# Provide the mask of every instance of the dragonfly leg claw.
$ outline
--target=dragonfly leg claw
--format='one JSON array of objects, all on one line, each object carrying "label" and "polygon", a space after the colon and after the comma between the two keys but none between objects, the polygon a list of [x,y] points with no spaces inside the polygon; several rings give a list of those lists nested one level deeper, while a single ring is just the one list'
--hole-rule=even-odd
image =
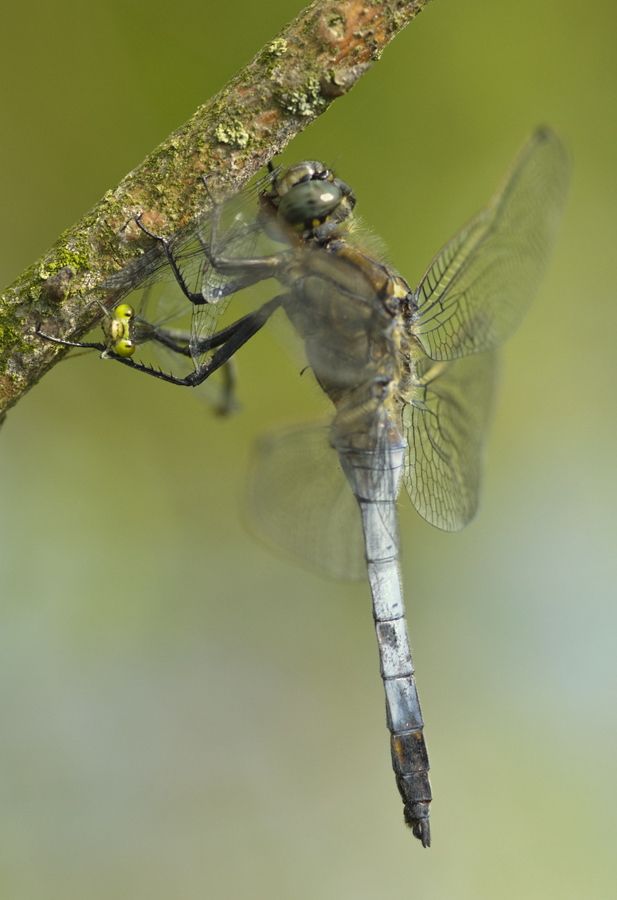
[{"label": "dragonfly leg claw", "polygon": [[141,213],[135,217],[135,222],[141,231],[148,236],[160,243],[166,248],[169,247],[169,243],[168,239],[151,231],[144,225],[142,221],[143,213]]},{"label": "dragonfly leg claw", "polygon": [[221,205],[216,199],[213,194],[209,186],[209,176],[202,176],[202,182],[206,191],[208,197],[213,207]]}]

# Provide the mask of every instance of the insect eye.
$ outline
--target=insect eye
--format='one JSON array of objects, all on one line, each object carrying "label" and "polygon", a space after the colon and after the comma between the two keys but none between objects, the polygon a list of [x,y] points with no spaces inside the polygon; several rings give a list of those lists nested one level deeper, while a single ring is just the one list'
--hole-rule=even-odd
[{"label": "insect eye", "polygon": [[129,339],[123,339],[116,342],[113,347],[113,351],[117,356],[124,357],[128,357],[134,354],[136,347],[135,342]]},{"label": "insect eye", "polygon": [[328,171],[323,164],[316,161],[306,161],[297,164],[289,168],[276,183],[276,188],[277,194],[281,197],[294,188],[298,184],[318,178],[323,178]]},{"label": "insect eye", "polygon": [[291,226],[312,224],[317,220],[322,223],[338,207],[342,198],[341,191],[336,184],[312,180],[297,184],[293,187],[281,198],[278,208],[278,215]]},{"label": "insect eye", "polygon": [[120,304],[115,310],[115,314],[118,319],[132,319],[135,314],[133,307],[128,304]]}]

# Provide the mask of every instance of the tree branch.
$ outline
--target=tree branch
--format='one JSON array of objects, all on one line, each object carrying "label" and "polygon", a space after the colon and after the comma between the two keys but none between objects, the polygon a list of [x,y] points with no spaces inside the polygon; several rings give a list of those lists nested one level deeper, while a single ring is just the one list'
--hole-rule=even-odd
[{"label": "tree branch", "polygon": [[[391,40],[430,0],[315,0],[222,89],[101,200],[39,260],[28,268],[0,297],[0,422],[10,407],[66,352],[35,337],[33,328],[42,321],[49,332],[73,339],[92,328],[101,315],[99,305],[90,303],[93,293],[108,277],[139,256],[149,241],[134,224],[134,217],[140,213],[144,224],[157,233],[169,236],[203,216],[204,194],[200,177],[213,172],[217,191],[236,191],[338,97],[346,94]],[[120,298],[109,296],[106,302],[115,305]]]}]

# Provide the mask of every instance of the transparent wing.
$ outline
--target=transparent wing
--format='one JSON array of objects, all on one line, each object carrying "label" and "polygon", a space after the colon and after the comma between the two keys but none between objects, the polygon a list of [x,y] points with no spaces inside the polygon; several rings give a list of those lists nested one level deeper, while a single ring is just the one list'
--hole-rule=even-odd
[{"label": "transparent wing", "polygon": [[[113,274],[103,283],[102,288],[112,293],[117,302],[135,290],[141,289],[161,281],[174,281],[174,275],[170,268],[163,246],[158,242],[154,242],[147,250],[123,268]],[[187,275],[200,270],[203,262],[203,251],[195,236],[199,227],[208,230],[211,214],[208,210],[203,216],[198,225],[192,225],[181,229],[169,239],[169,246],[175,256],[183,260]]]},{"label": "transparent wing", "polygon": [[500,189],[486,208],[473,219],[439,252],[413,296],[417,307],[411,329],[418,337],[427,355],[434,360],[447,360],[494,349],[514,331],[534,297],[547,263],[563,209],[569,177],[569,159],[561,141],[550,129],[542,128],[535,132],[525,145]]},{"label": "transparent wing", "polygon": [[484,442],[490,417],[495,387],[497,364],[495,351],[446,362],[436,362],[424,359],[418,364],[417,381],[410,391],[403,412],[403,420],[408,444],[403,480],[413,505],[423,518],[433,525],[447,531],[455,531],[464,527],[474,515],[478,506]]},{"label": "transparent wing", "polygon": [[[212,234],[202,231],[196,236],[201,250],[201,263],[195,279],[193,290],[200,292],[207,302],[194,306],[191,330],[191,350],[196,367],[210,354],[199,349],[204,339],[212,335],[219,326],[219,321],[233,298],[240,294],[252,308],[267,300],[273,293],[272,282],[265,288],[262,282],[255,283],[250,271],[243,276],[225,274],[218,271],[209,263],[206,251],[212,238]],[[261,219],[256,218],[256,203],[254,192],[251,192],[252,208],[247,208],[247,195],[232,198],[223,204],[220,228],[216,238],[216,253],[231,258],[266,256],[281,249],[264,232]],[[178,263],[184,273],[184,257],[180,255]]]},{"label": "transparent wing", "polygon": [[[191,330],[195,336],[207,337],[217,329],[219,320],[235,293],[244,286],[236,280],[217,273],[209,263],[206,248],[211,240],[212,220],[212,208],[207,208],[196,221],[181,229],[168,240],[168,245],[188,290],[203,297],[203,304],[191,304],[180,288],[162,243],[156,241],[139,257],[106,280],[102,286],[103,290],[112,294],[116,303],[135,291],[147,289],[162,282],[170,282],[181,303],[187,303],[193,314]],[[217,237],[217,249],[222,255],[252,256],[263,231],[257,216],[257,193],[272,180],[274,174],[269,174],[221,203],[223,210],[221,233]],[[130,299],[131,304],[137,308],[140,304]],[[204,204],[207,191],[204,187]]]},{"label": "transparent wing", "polygon": [[[194,370],[194,364],[189,352],[185,354],[174,351],[165,343],[163,336],[168,337],[188,352],[191,333],[192,305],[175,284],[164,284],[151,283],[143,290],[135,321],[134,338],[137,344],[136,359],[140,362],[184,378]],[[226,415],[238,409],[235,393],[236,380],[235,361],[231,358],[214,375],[192,390],[191,394],[197,397],[217,414]]]},{"label": "transparent wing", "polygon": [[188,332],[190,328],[191,305],[181,292],[174,289],[174,285],[149,283],[142,292],[140,302],[137,308],[137,320],[142,323],[147,332],[148,327],[155,328],[173,324],[175,328],[187,332],[186,338],[188,341]]},{"label": "transparent wing", "polygon": [[266,544],[273,546],[332,577],[357,580],[366,578],[363,534],[358,506],[334,451],[329,444],[326,428],[310,425],[279,430],[263,436],[256,446],[249,477],[246,511],[249,525]]}]

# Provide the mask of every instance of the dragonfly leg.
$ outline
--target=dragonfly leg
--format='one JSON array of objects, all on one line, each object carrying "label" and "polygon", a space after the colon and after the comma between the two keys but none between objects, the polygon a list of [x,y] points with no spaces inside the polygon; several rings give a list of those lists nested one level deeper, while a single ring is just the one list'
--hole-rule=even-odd
[{"label": "dragonfly leg", "polygon": [[63,346],[84,349],[95,349],[102,353],[107,350],[106,346],[102,343],[98,342],[74,342],[58,338],[45,333],[40,330],[40,324],[36,325],[35,332],[38,336],[50,342],[58,344]]},{"label": "dragonfly leg", "polygon": [[189,332],[175,330],[158,327],[154,327],[152,330],[151,340],[161,344],[177,354],[187,356],[191,356],[190,344],[191,336]]},{"label": "dragonfly leg", "polygon": [[112,353],[108,354],[109,358],[113,359],[136,370],[176,385],[191,387],[199,386],[214,372],[227,363],[236,352],[261,329],[271,315],[286,300],[286,294],[274,298],[255,311],[241,318],[231,325],[203,341],[198,348],[199,353],[218,347],[213,356],[185,377],[176,376],[137,362],[128,357],[121,357]]},{"label": "dragonfly leg", "polygon": [[199,231],[197,237],[212,268],[221,273],[232,275],[236,274],[242,276],[247,286],[271,277],[276,278],[283,267],[288,264],[290,257],[289,250],[278,253],[260,257],[227,257],[221,254],[218,249],[220,225],[220,221],[223,204],[215,198],[208,185],[208,180],[205,176],[202,180],[212,205],[212,214],[210,236],[210,241],[206,240]]},{"label": "dragonfly leg", "polygon": [[267,302],[257,310],[237,320],[232,324],[210,336],[202,339],[194,346],[193,351],[195,355],[200,355],[214,348],[218,347],[237,337],[238,331],[246,336],[236,348],[237,349],[258,331],[277,308],[282,305],[287,298],[287,295],[280,295]]},{"label": "dragonfly leg", "polygon": [[215,234],[218,229],[219,212],[220,204],[214,204],[213,211],[211,238],[209,243],[199,231],[196,236],[210,265],[214,270],[223,274],[238,274],[239,278],[213,289],[207,296],[203,291],[192,291],[183,275],[172,250],[168,239],[149,230],[141,221],[141,216],[136,217],[135,221],[140,229],[147,235],[161,244],[168,262],[179,287],[190,302],[198,306],[213,304],[226,297],[267,278],[275,277],[281,265],[288,260],[288,254],[284,253],[263,257],[245,259],[220,257],[212,251],[216,240]]},{"label": "dragonfly leg", "polygon": [[242,258],[219,256],[213,249],[213,241],[209,243],[200,235],[200,241],[209,262],[213,269],[221,274],[236,275],[244,275],[242,286],[247,286],[269,278],[278,278],[280,273],[289,265],[291,252],[287,251],[260,257],[248,257]]},{"label": "dragonfly leg", "polygon": [[135,218],[136,223],[141,231],[161,244],[170,267],[179,286],[187,298],[193,303],[197,305],[203,305],[209,302],[202,292],[193,292],[189,287],[177,263],[173,253],[168,239],[149,230],[141,221],[142,216],[140,215]]},{"label": "dragonfly leg", "polygon": [[214,408],[214,412],[221,417],[227,416],[238,408],[238,402],[236,399],[237,375],[237,369],[235,361],[235,357],[231,357],[221,366],[222,394],[221,402]]},{"label": "dragonfly leg", "polygon": [[[221,401],[213,405],[213,410],[217,415],[225,416],[239,408],[235,395],[237,383],[237,372],[234,358],[232,357],[220,366],[221,376]],[[192,357],[190,342],[192,338],[190,332],[160,327],[153,327],[148,340],[161,344],[179,355]],[[221,332],[217,336],[222,344]],[[200,352],[206,352],[207,347]]]}]

